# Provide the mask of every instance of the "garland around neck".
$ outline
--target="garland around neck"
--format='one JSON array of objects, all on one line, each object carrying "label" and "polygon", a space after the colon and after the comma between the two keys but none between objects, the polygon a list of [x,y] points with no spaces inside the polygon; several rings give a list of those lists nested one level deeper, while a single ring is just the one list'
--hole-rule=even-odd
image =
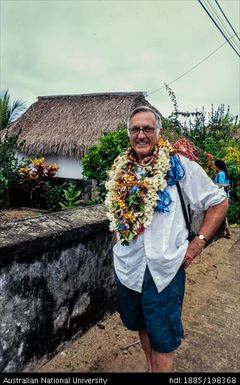
[{"label": "garland around neck", "polygon": [[[139,164],[133,149],[129,149],[122,155],[117,157],[109,173],[109,179],[106,183],[107,194],[105,202],[108,208],[108,217],[110,221],[110,230],[116,232],[118,238],[124,245],[128,245],[130,241],[134,239],[140,234],[151,224],[155,210],[162,212],[169,211],[168,207],[171,202],[171,198],[165,189],[168,183],[167,176],[169,171],[172,171],[172,165],[176,163],[171,161],[171,156],[176,152],[167,140],[160,138],[157,143],[150,161],[145,164]],[[144,169],[141,174],[136,171],[140,168]],[[179,176],[179,179],[183,176]]]}]

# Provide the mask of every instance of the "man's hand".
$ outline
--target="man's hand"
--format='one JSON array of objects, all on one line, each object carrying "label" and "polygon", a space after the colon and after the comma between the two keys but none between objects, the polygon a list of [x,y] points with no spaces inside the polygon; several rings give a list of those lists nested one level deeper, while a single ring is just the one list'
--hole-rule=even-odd
[{"label": "man's hand", "polygon": [[[227,199],[226,199],[219,204],[209,207],[206,212],[203,224],[199,230],[199,234],[204,234],[209,241],[217,230],[224,219],[228,209],[229,204]],[[189,244],[184,258],[184,268],[186,269],[190,264],[195,257],[200,254],[206,244],[204,240],[200,240],[197,235]]]},{"label": "man's hand", "polygon": [[196,256],[200,255],[206,243],[204,240],[200,240],[197,235],[189,244],[184,258],[184,268],[186,269],[191,263]]}]

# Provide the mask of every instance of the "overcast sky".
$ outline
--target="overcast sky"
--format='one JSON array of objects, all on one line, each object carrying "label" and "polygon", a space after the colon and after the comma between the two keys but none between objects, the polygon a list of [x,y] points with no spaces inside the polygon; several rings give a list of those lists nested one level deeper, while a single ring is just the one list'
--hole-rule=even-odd
[{"label": "overcast sky", "polygon": [[[34,102],[38,96],[121,91],[145,91],[150,93],[182,75],[224,43],[224,39],[197,0],[163,0],[149,1],[110,0],[106,1],[56,0],[1,0],[1,90],[8,89],[13,97],[26,101],[28,106]],[[232,114],[239,114],[240,95],[239,58],[227,42],[223,47],[188,74],[170,85],[177,97],[179,109],[184,111],[204,108],[209,111],[212,103],[216,107],[223,103],[230,106]],[[240,28],[240,4],[238,0],[218,0],[221,7],[237,32]],[[172,103],[165,88],[148,96],[148,100],[165,116],[172,112]]]}]

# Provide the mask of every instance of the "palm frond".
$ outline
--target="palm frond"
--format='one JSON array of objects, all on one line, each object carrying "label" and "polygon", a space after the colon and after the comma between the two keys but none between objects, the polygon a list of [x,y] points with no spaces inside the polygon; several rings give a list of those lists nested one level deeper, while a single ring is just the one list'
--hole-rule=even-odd
[{"label": "palm frond", "polygon": [[14,100],[11,105],[9,90],[6,90],[0,97],[0,130],[1,130],[5,128],[12,122],[17,119],[22,112],[26,110],[26,106],[24,102],[20,100]]}]

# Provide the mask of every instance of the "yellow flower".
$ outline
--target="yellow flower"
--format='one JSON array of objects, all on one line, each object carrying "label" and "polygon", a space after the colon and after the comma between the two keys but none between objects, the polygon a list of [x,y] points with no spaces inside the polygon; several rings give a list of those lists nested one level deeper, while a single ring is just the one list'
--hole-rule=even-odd
[{"label": "yellow flower", "polygon": [[123,210],[124,208],[125,210],[127,206],[126,205],[122,199],[118,199],[120,200],[117,200],[117,205],[118,203],[119,208]]},{"label": "yellow flower", "polygon": [[169,146],[169,143],[161,137],[161,139],[160,137],[157,143],[157,146],[163,148],[165,148]]},{"label": "yellow flower", "polygon": [[124,178],[124,180],[127,184],[131,184],[135,179],[135,177],[134,176],[125,174],[123,178]]},{"label": "yellow flower", "polygon": [[124,219],[129,221],[133,223],[136,222],[136,218],[134,214],[130,212],[128,213],[123,214]]},{"label": "yellow flower", "polygon": [[26,173],[28,173],[29,169],[26,167],[21,167],[20,169],[19,167],[19,172]]},{"label": "yellow flower", "polygon": [[148,188],[149,186],[149,181],[146,179],[142,181],[141,184],[143,187]]},{"label": "yellow flower", "polygon": [[31,163],[36,167],[38,167],[44,163],[45,159],[46,158],[42,157],[40,158],[35,158],[31,160]]}]

